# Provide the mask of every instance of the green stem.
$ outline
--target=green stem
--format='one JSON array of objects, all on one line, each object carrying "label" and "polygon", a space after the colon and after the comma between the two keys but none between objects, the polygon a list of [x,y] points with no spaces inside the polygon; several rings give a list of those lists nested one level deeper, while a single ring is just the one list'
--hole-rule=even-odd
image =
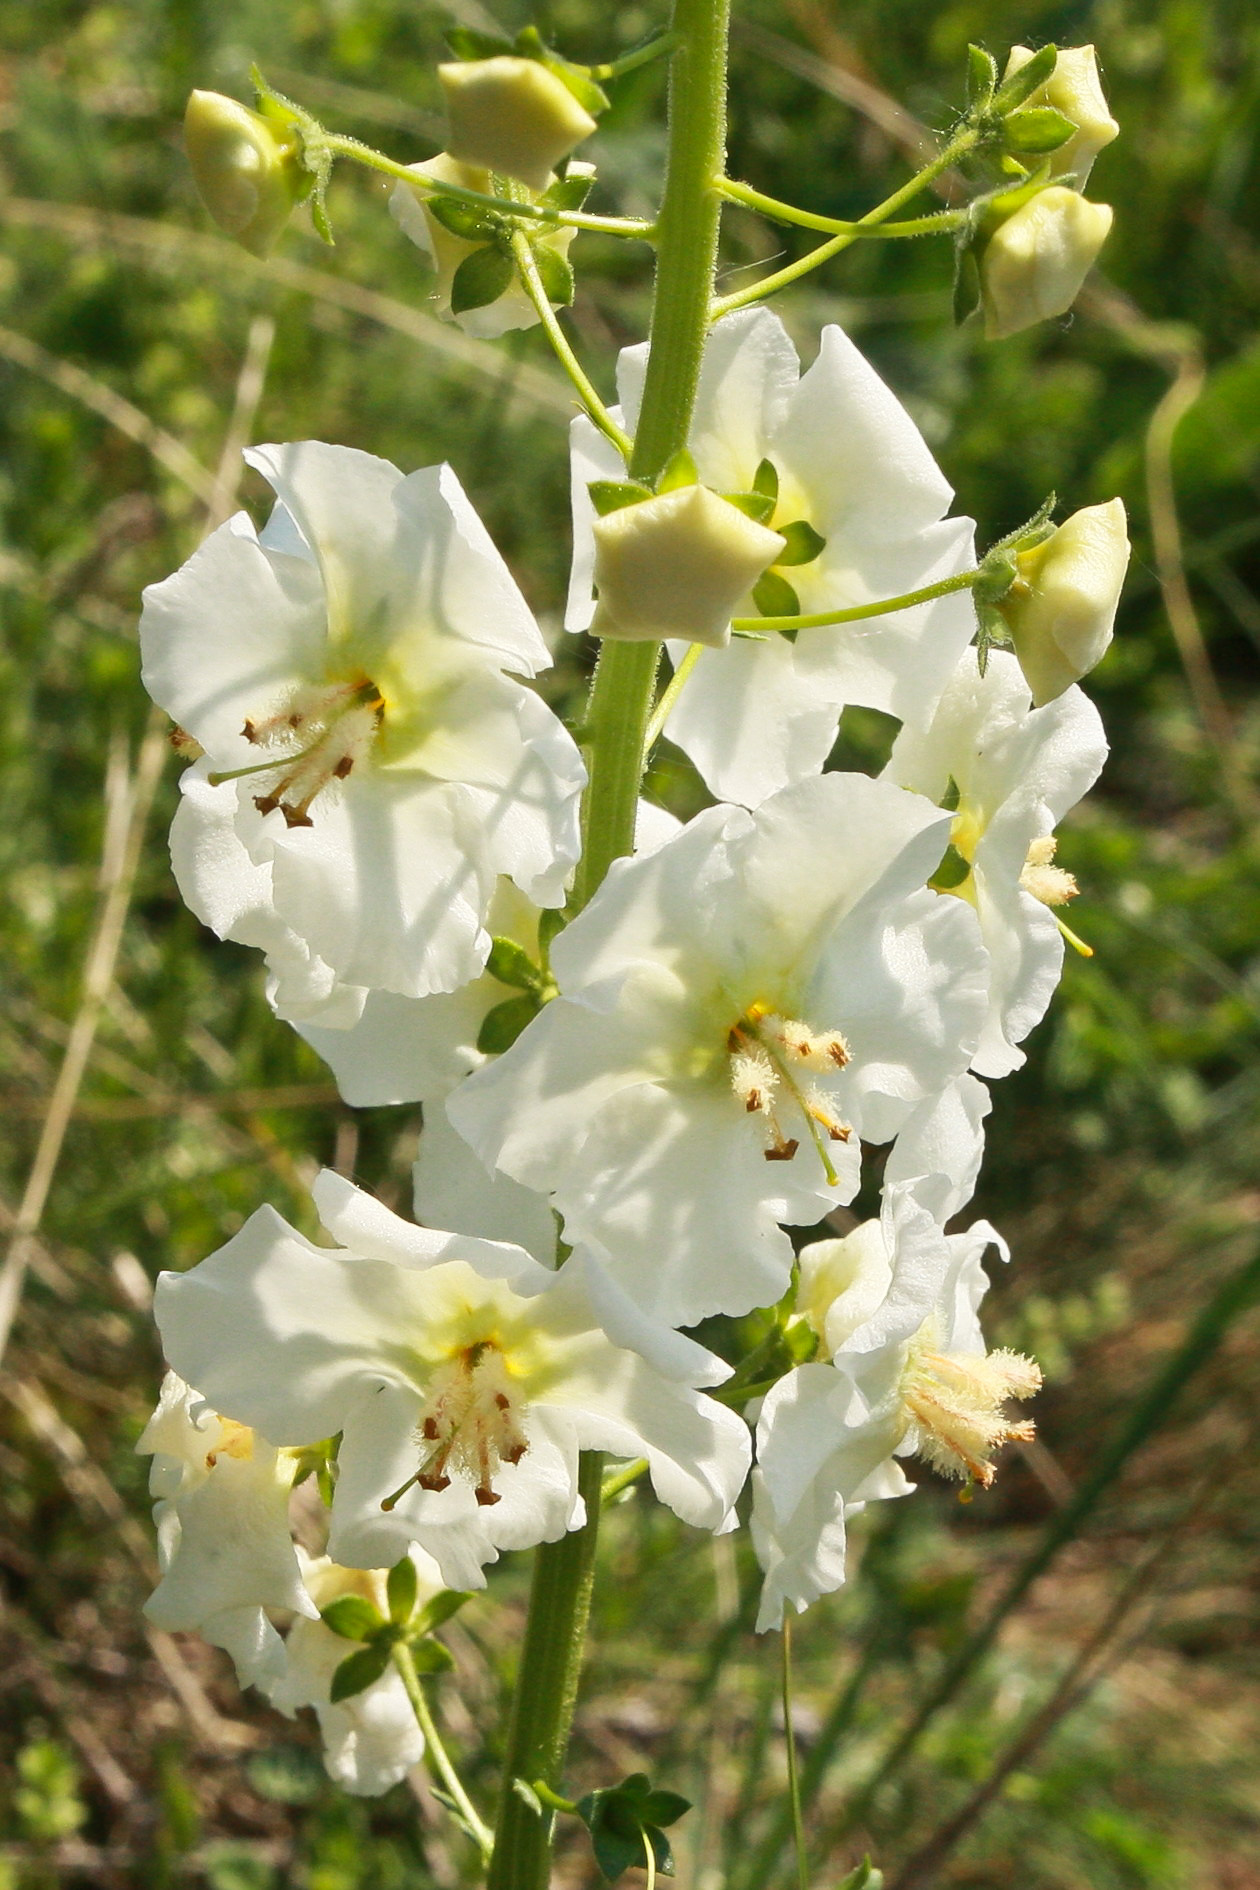
[{"label": "green stem", "polygon": [[619,1471],[610,1474],[603,1482],[600,1496],[601,1504],[605,1506],[624,1490],[631,1486],[647,1472],[650,1466],[646,1457],[631,1461]]},{"label": "green stem", "polygon": [[523,285],[533,304],[557,358],[569,377],[588,416],[624,458],[628,458],[633,447],[630,438],[611,416],[577,359],[564,333],[544,288],[529,242],[521,230],[513,230],[510,239],[512,253]]},{"label": "green stem", "polygon": [[539,1781],[555,1793],[562,1776],[579,1680],[592,1587],[600,1510],[601,1455],[583,1452],[578,1485],[587,1509],[585,1525],[537,1549],[522,1656],[514,1689],[498,1815],[486,1890],[548,1890],[552,1815],[541,1816],[516,1790],[514,1780]]},{"label": "green stem", "polygon": [[[631,475],[651,482],[688,438],[712,292],[722,201],[714,183],[724,167],[728,0],[675,0],[673,27],[677,42],[671,64],[667,169],[661,215],[651,339],[643,400],[630,463]],[[529,1610],[509,1725],[496,1833],[486,1890],[547,1890],[552,1816],[539,1814],[513,1787],[517,1777],[559,1789],[577,1691],[591,1594],[601,1501],[602,1459],[584,1452],[579,1479],[587,1517],[581,1528],[537,1549]],[[590,773],[583,811],[584,850],[572,906],[578,911],[596,892],[613,860],[633,851],[636,812],[659,650],[655,643],[607,643],[592,686],[584,737]]]},{"label": "green stem", "polygon": [[650,40],[645,44],[629,51],[613,61],[590,67],[590,75],[598,84],[615,79],[673,52],[679,43],[679,36],[671,31]]},{"label": "green stem", "polygon": [[826,627],[895,613],[971,587],[980,579],[983,569],[978,567],[909,593],[867,604],[807,615],[737,618],[732,621],[732,632],[748,634],[772,633]]},{"label": "green stem", "polygon": [[[764,299],[805,276],[859,239],[859,233],[842,233],[809,251],[806,256],[740,291],[714,301],[711,311],[711,320]],[[867,232],[872,225],[885,223],[901,205],[931,183],[975,146],[981,134],[975,130],[967,128],[950,141],[940,154],[898,190],[858,221],[857,232]]]},{"label": "green stem", "polygon": [[403,1643],[395,1643],[391,1655],[426,1743],[426,1753],[485,1858],[489,1857],[494,1837],[469,1798],[439,1735],[418,1675],[410,1647]]},{"label": "green stem", "polygon": [[344,135],[324,133],[327,147],[334,155],[343,156],[408,185],[421,197],[453,198],[474,207],[551,225],[652,241],[655,227],[646,220],[610,217],[565,210],[527,198],[520,201],[488,194],[429,177],[397,162],[360,141]]},{"label": "green stem", "polygon": [[847,221],[815,214],[771,197],[735,180],[725,178],[719,183],[724,196],[775,221],[820,232],[845,235],[860,239],[878,238],[891,240],[953,231],[966,220],[967,211],[948,210],[905,221],[868,223]]},{"label": "green stem", "polygon": [[676,669],[660,695],[646,730],[644,744],[644,759],[646,763],[651,750],[662,733],[669,716],[687,680],[695,666],[705,646],[697,643],[691,645],[680,660]]},{"label": "green stem", "polygon": [[799,1890],[809,1890],[809,1876],[801,1802],[793,1711],[791,1649],[791,1619],[785,1615],[781,1625],[782,1669],[782,1695],[788,1779],[788,1788]]}]

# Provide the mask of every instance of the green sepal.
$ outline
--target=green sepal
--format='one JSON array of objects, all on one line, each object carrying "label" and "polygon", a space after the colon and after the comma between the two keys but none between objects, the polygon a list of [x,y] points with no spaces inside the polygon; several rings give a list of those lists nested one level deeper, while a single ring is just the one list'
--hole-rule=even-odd
[{"label": "green sepal", "polygon": [[470,1592],[444,1590],[424,1604],[413,1624],[413,1631],[420,1635],[429,1634],[452,1617],[472,1598]]},{"label": "green sepal", "polygon": [[658,479],[656,489],[659,494],[698,484],[699,476],[694,457],[685,446],[672,454]]},{"label": "green sepal", "polygon": [[755,490],[751,491],[724,492],[721,496],[729,503],[756,522],[764,524],[768,523],[774,511],[775,501],[773,496]]},{"label": "green sepal", "polygon": [[981,280],[979,266],[972,241],[968,240],[958,244],[955,251],[955,270],[953,288],[953,319],[956,326],[962,326],[979,308],[981,301]]},{"label": "green sepal", "polygon": [[1008,626],[999,609],[994,605],[977,600],[976,607],[978,626],[976,642],[977,663],[981,679],[986,675],[989,651],[993,647],[1009,647],[1011,639]]},{"label": "green sepal", "polygon": [[501,219],[476,206],[454,198],[421,194],[421,201],[434,219],[452,234],[464,241],[486,242],[504,227]]},{"label": "green sepal", "polygon": [[1032,548],[1044,542],[1054,532],[1053,514],[1057,506],[1057,494],[1052,491],[1029,519],[989,547],[983,563],[987,563],[993,554],[1011,549],[1018,551]]},{"label": "green sepal", "polygon": [[767,458],[762,458],[756,470],[752,484],[753,490],[768,497],[773,501],[777,501],[780,481],[777,469],[773,462]]},{"label": "green sepal", "polygon": [[574,64],[564,59],[545,44],[536,26],[530,25],[518,32],[512,49],[519,56],[533,59],[542,64],[561,81],[578,101],[593,117],[608,109],[609,97],[592,77],[589,67]]},{"label": "green sepal", "polygon": [[996,63],[991,54],[983,47],[971,43],[967,50],[967,101],[969,109],[986,109],[990,104],[997,86],[999,74]]},{"label": "green sepal", "polygon": [[1051,44],[1041,48],[1015,73],[1001,83],[992,100],[992,110],[1004,115],[1017,109],[1051,76],[1057,63],[1057,48]]},{"label": "green sepal", "polygon": [[544,908],[539,917],[538,928],[539,953],[544,973],[548,973],[550,968],[550,947],[556,937],[564,928],[566,921],[566,915],[563,908]]},{"label": "green sepal", "polygon": [[390,1663],[390,1647],[385,1641],[379,1641],[357,1650],[340,1663],[333,1674],[330,1689],[330,1704],[337,1704],[362,1692],[382,1677]]},{"label": "green sepal", "polygon": [[351,1641],[368,1642],[385,1624],[385,1619],[373,1602],[362,1596],[346,1595],[333,1600],[321,1612],[321,1620],[336,1635]]},{"label": "green sepal", "polygon": [[540,998],[532,991],[519,997],[507,1000],[491,1009],[483,1019],[476,1041],[476,1050],[487,1055],[500,1054],[510,1048],[542,1007]]},{"label": "green sepal", "polygon": [[644,1824],[656,1826],[667,1826],[673,1824],[690,1810],[692,1802],[676,1792],[665,1789],[654,1788],[639,1802]]},{"label": "green sepal", "polygon": [[1014,111],[1006,116],[1004,123],[1007,144],[1012,151],[1042,156],[1059,148],[1075,134],[1077,126],[1061,112],[1051,107],[1037,107]]},{"label": "green sepal", "polygon": [[999,545],[990,549],[981,565],[981,575],[973,586],[973,594],[978,603],[996,604],[1006,595],[1018,574],[1015,551],[1011,548]]},{"label": "green sepal", "polygon": [[333,162],[324,128],[311,113],[270,86],[256,64],[250,66],[250,76],[260,114],[274,123],[296,131],[300,145],[300,159],[306,175],[305,183],[295,191],[294,202],[310,198],[312,223],[318,235],[330,246],[334,246],[334,238],[326,206],[326,194],[332,171]]},{"label": "green sepal", "polygon": [[453,1657],[443,1643],[432,1639],[425,1639],[411,1644],[411,1657],[418,1674],[433,1674],[451,1670],[454,1665]]},{"label": "green sepal", "polygon": [[596,480],[589,483],[588,490],[597,515],[601,517],[651,498],[653,494],[650,488],[635,481]]},{"label": "green sepal", "polygon": [[409,1623],[414,1612],[417,1596],[417,1575],[416,1566],[410,1555],[406,1555],[389,1570],[387,1578],[387,1596],[390,1622],[395,1626],[404,1627]]},{"label": "green sepal", "polygon": [[955,890],[966,881],[972,870],[971,865],[951,842],[947,846],[938,867],[928,882],[930,889],[941,892]]},{"label": "green sepal", "polygon": [[796,566],[808,564],[816,560],[825,548],[827,542],[806,520],[797,520],[777,528],[787,541],[784,550],[775,559],[776,566]]},{"label": "green sepal", "polygon": [[869,1855],[837,1885],[836,1890],[883,1890],[884,1877],[882,1871],[873,1866]]},{"label": "green sepal", "polygon": [[457,59],[471,61],[512,54],[514,50],[512,41],[505,36],[478,31],[467,27],[455,26],[446,31],[444,38],[446,44]]},{"label": "green sepal", "polygon": [[515,274],[512,257],[493,244],[473,250],[461,263],[454,274],[451,286],[450,304],[453,315],[469,312],[496,302],[509,288]]},{"label": "green sepal", "polygon": [[538,199],[539,205],[565,211],[580,210],[595,181],[593,175],[568,174],[556,179]]},{"label": "green sepal", "polygon": [[485,970],[501,984],[529,991],[536,991],[542,983],[542,973],[526,950],[510,937],[496,935],[493,939]]},{"label": "green sepal", "polygon": [[644,1866],[646,1844],[650,1844],[658,1874],[673,1875],[673,1859],[670,1844],[660,1826],[673,1823],[690,1808],[690,1802],[675,1792],[653,1788],[647,1774],[635,1773],[616,1786],[593,1791],[576,1803],[575,1812],[588,1826],[597,1863],[604,1878],[611,1883],[628,1869]]},{"label": "green sepal", "polygon": [[800,614],[800,603],[796,592],[789,582],[773,570],[768,570],[761,576],[753,590],[753,600],[759,614],[765,617],[795,616]]},{"label": "green sepal", "polygon": [[575,291],[575,277],[572,265],[560,251],[543,243],[531,243],[531,252],[547,300],[554,306],[567,307],[573,303]]}]

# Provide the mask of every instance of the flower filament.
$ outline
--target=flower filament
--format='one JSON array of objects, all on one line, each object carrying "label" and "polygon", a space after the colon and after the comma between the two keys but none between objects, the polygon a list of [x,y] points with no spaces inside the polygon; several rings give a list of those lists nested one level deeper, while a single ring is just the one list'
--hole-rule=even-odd
[{"label": "flower filament", "polygon": [[384,701],[376,685],[363,677],[355,681],[298,687],[281,709],[262,719],[246,718],[241,732],[255,746],[270,747],[295,740],[301,744],[296,751],[243,768],[209,775],[210,785],[255,774],[274,772],[279,777],[265,793],[254,797],[254,805],[265,815],[279,808],[289,828],[314,825],[308,810],[318,794],[332,781],[345,779],[369,751],[384,719]]},{"label": "flower filament", "polygon": [[397,1490],[380,1504],[388,1512],[414,1484],[429,1492],[441,1492],[450,1486],[452,1472],[472,1482],[477,1503],[484,1507],[500,1502],[492,1482],[504,1462],[515,1466],[529,1449],[522,1427],[519,1394],[514,1391],[507,1362],[498,1344],[484,1339],[464,1348],[438,1367],[430,1380],[414,1437],[423,1454],[419,1469]]},{"label": "flower filament", "polygon": [[807,1081],[806,1072],[834,1074],[851,1060],[847,1043],[840,1031],[815,1032],[804,1022],[785,1018],[758,1000],[749,1006],[727,1034],[731,1087],[747,1112],[760,1117],[766,1138],[765,1159],[778,1162],[793,1159],[800,1141],[785,1134],[775,1107],[775,1096],[781,1089],[800,1113],[820,1159],[829,1185],[839,1180],[823,1140],[848,1142],[853,1130],[837,1118],[830,1099],[818,1085]]},{"label": "flower filament", "polygon": [[996,1473],[991,1457],[1007,1441],[1031,1441],[1036,1429],[1031,1421],[1009,1421],[1002,1408],[1009,1399],[1028,1399],[1041,1387],[1042,1373],[1034,1360],[1009,1350],[960,1355],[937,1350],[931,1320],[911,1344],[899,1391],[908,1423],[917,1426],[916,1453],[941,1474],[990,1488]]}]

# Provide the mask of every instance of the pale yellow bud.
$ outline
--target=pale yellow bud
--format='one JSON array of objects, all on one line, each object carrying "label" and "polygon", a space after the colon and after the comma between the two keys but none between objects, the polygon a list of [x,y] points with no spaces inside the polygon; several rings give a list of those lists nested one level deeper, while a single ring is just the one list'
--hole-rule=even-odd
[{"label": "pale yellow bud", "polygon": [[1071,307],[1111,228],[1114,214],[1109,206],[1091,203],[1066,186],[1053,185],[1039,192],[997,227],[980,256],[980,274],[986,338],[1005,338],[1035,323],[1061,315]]},{"label": "pale yellow bud", "polygon": [[232,98],[195,89],[189,98],[184,121],[184,140],[196,187],[209,214],[220,227],[256,256],[266,255],[279,237],[296,203],[308,192],[312,179],[301,162],[297,132],[289,133]]},{"label": "pale yellow bud", "polygon": [[555,166],[596,129],[596,122],[557,76],[537,60],[507,55],[475,61],[446,63],[438,68],[450,122],[449,154],[460,161],[519,179],[535,192],[543,191]]},{"label": "pale yellow bud", "polygon": [[1017,581],[998,605],[1011,630],[1015,652],[1038,707],[1056,698],[1100,661],[1109,643],[1130,553],[1124,505],[1117,499],[1076,512],[1043,543],[1017,556]]},{"label": "pale yellow bud", "polygon": [[675,637],[720,648],[729,642],[730,620],[737,605],[784,548],[785,540],[703,485],[681,487],[606,515],[595,522],[596,555],[594,577],[600,601],[592,631],[597,635],[626,640],[661,640]]},{"label": "pale yellow bud", "polygon": [[[1084,185],[1097,154],[1119,134],[1119,126],[1110,113],[1100,80],[1093,45],[1060,49],[1052,76],[1029,96],[1024,108],[1050,107],[1059,111],[1078,128],[1075,136],[1048,156],[1052,177],[1072,176],[1079,187]],[[1034,56],[1032,50],[1022,45],[1011,48],[1004,78],[1010,78]]]}]

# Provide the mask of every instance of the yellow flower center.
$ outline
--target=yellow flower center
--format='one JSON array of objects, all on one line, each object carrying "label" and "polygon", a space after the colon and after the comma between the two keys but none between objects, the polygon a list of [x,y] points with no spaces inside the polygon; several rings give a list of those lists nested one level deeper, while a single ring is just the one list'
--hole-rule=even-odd
[{"label": "yellow flower center", "polygon": [[414,1435],[422,1455],[419,1469],[380,1506],[388,1512],[412,1485],[437,1493],[449,1487],[453,1473],[472,1482],[477,1504],[490,1507],[501,1499],[492,1482],[504,1463],[517,1464],[529,1449],[523,1428],[522,1399],[513,1382],[504,1353],[493,1340],[478,1340],[447,1359],[432,1374]]}]

